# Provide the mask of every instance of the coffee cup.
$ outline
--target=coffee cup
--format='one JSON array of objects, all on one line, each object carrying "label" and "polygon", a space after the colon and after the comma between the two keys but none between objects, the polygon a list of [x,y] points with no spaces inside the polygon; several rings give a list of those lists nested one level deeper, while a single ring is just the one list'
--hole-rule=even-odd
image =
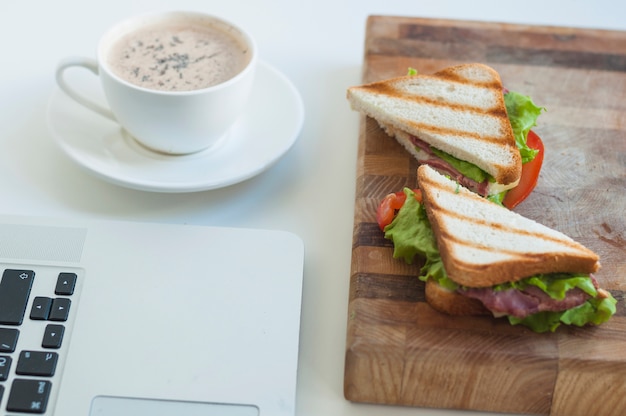
[{"label": "coffee cup", "polygon": [[[227,133],[243,112],[252,89],[257,61],[257,49],[254,39],[241,28],[219,17],[195,12],[166,12],[131,18],[112,27],[100,39],[97,49],[97,59],[85,57],[69,57],[61,60],[56,70],[56,79],[61,90],[78,103],[95,112],[118,123],[134,139],[149,149],[168,154],[188,154],[211,148],[227,137]],[[107,107],[72,86],[67,70],[73,67],[85,68],[99,77]]]}]

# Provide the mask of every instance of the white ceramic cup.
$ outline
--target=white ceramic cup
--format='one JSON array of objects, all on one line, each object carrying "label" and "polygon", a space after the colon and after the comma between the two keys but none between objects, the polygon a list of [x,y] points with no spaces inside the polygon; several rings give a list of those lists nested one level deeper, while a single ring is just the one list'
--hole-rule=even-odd
[{"label": "white ceramic cup", "polygon": [[[69,57],[62,60],[56,70],[56,79],[59,86],[68,96],[84,106],[118,123],[136,140],[150,149],[167,154],[188,154],[210,148],[222,139],[244,111],[253,85],[258,53],[254,39],[238,26],[215,16],[191,12],[168,12],[132,18],[117,24],[103,35],[99,42],[97,50],[97,60],[85,57]],[[147,25],[176,19],[193,20],[222,30],[234,36],[246,47],[249,58],[247,65],[235,76],[219,84],[205,88],[186,91],[165,91],[141,87],[122,79],[113,72],[107,61],[112,45],[121,37]],[[105,108],[72,87],[66,78],[66,70],[72,67],[83,67],[99,76],[109,109]]]}]

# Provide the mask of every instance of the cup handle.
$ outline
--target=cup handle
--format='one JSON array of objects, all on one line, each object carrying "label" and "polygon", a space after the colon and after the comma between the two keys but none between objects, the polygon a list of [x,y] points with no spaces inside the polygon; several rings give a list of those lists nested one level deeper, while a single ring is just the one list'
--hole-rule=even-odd
[{"label": "cup handle", "polygon": [[69,57],[60,61],[56,70],[56,81],[59,86],[67,95],[80,104],[97,113],[113,121],[117,121],[112,112],[108,109],[86,98],[82,95],[76,92],[66,81],[64,75],[65,70],[71,67],[82,67],[87,69],[97,76],[99,75],[99,68],[96,60],[84,57]]}]

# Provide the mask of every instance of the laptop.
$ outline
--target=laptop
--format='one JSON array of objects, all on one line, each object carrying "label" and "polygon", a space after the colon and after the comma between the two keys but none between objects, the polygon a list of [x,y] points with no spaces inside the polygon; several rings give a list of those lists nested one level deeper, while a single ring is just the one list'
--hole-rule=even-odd
[{"label": "laptop", "polygon": [[218,415],[223,416],[294,415],[304,254],[301,238],[285,231],[89,220],[58,220],[0,215],[0,415],[37,414],[61,416],[113,416]]}]

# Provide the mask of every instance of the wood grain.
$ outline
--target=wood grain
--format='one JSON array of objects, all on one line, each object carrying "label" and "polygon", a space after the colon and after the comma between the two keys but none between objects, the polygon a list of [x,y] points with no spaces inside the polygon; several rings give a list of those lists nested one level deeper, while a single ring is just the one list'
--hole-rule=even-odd
[{"label": "wood grain", "polygon": [[536,190],[516,211],[573,237],[600,255],[602,267],[596,277],[618,300],[618,313],[601,327],[561,328],[555,333],[538,334],[490,317],[449,317],[435,312],[424,301],[424,285],[416,278],[421,264],[408,265],[392,258],[392,247],[374,223],[376,206],[386,194],[416,185],[416,162],[370,118],[362,118],[359,138],[353,245],[345,364],[344,395],[350,401],[398,405],[563,416],[623,413],[626,408],[626,310],[623,303],[626,282],[626,33],[615,31],[382,16],[372,16],[367,20],[363,74],[363,83],[405,74],[410,66],[428,74],[451,65],[473,61],[487,63],[499,72],[507,88],[532,96],[536,103],[547,108],[534,130],[542,137],[546,148],[544,165]]}]

